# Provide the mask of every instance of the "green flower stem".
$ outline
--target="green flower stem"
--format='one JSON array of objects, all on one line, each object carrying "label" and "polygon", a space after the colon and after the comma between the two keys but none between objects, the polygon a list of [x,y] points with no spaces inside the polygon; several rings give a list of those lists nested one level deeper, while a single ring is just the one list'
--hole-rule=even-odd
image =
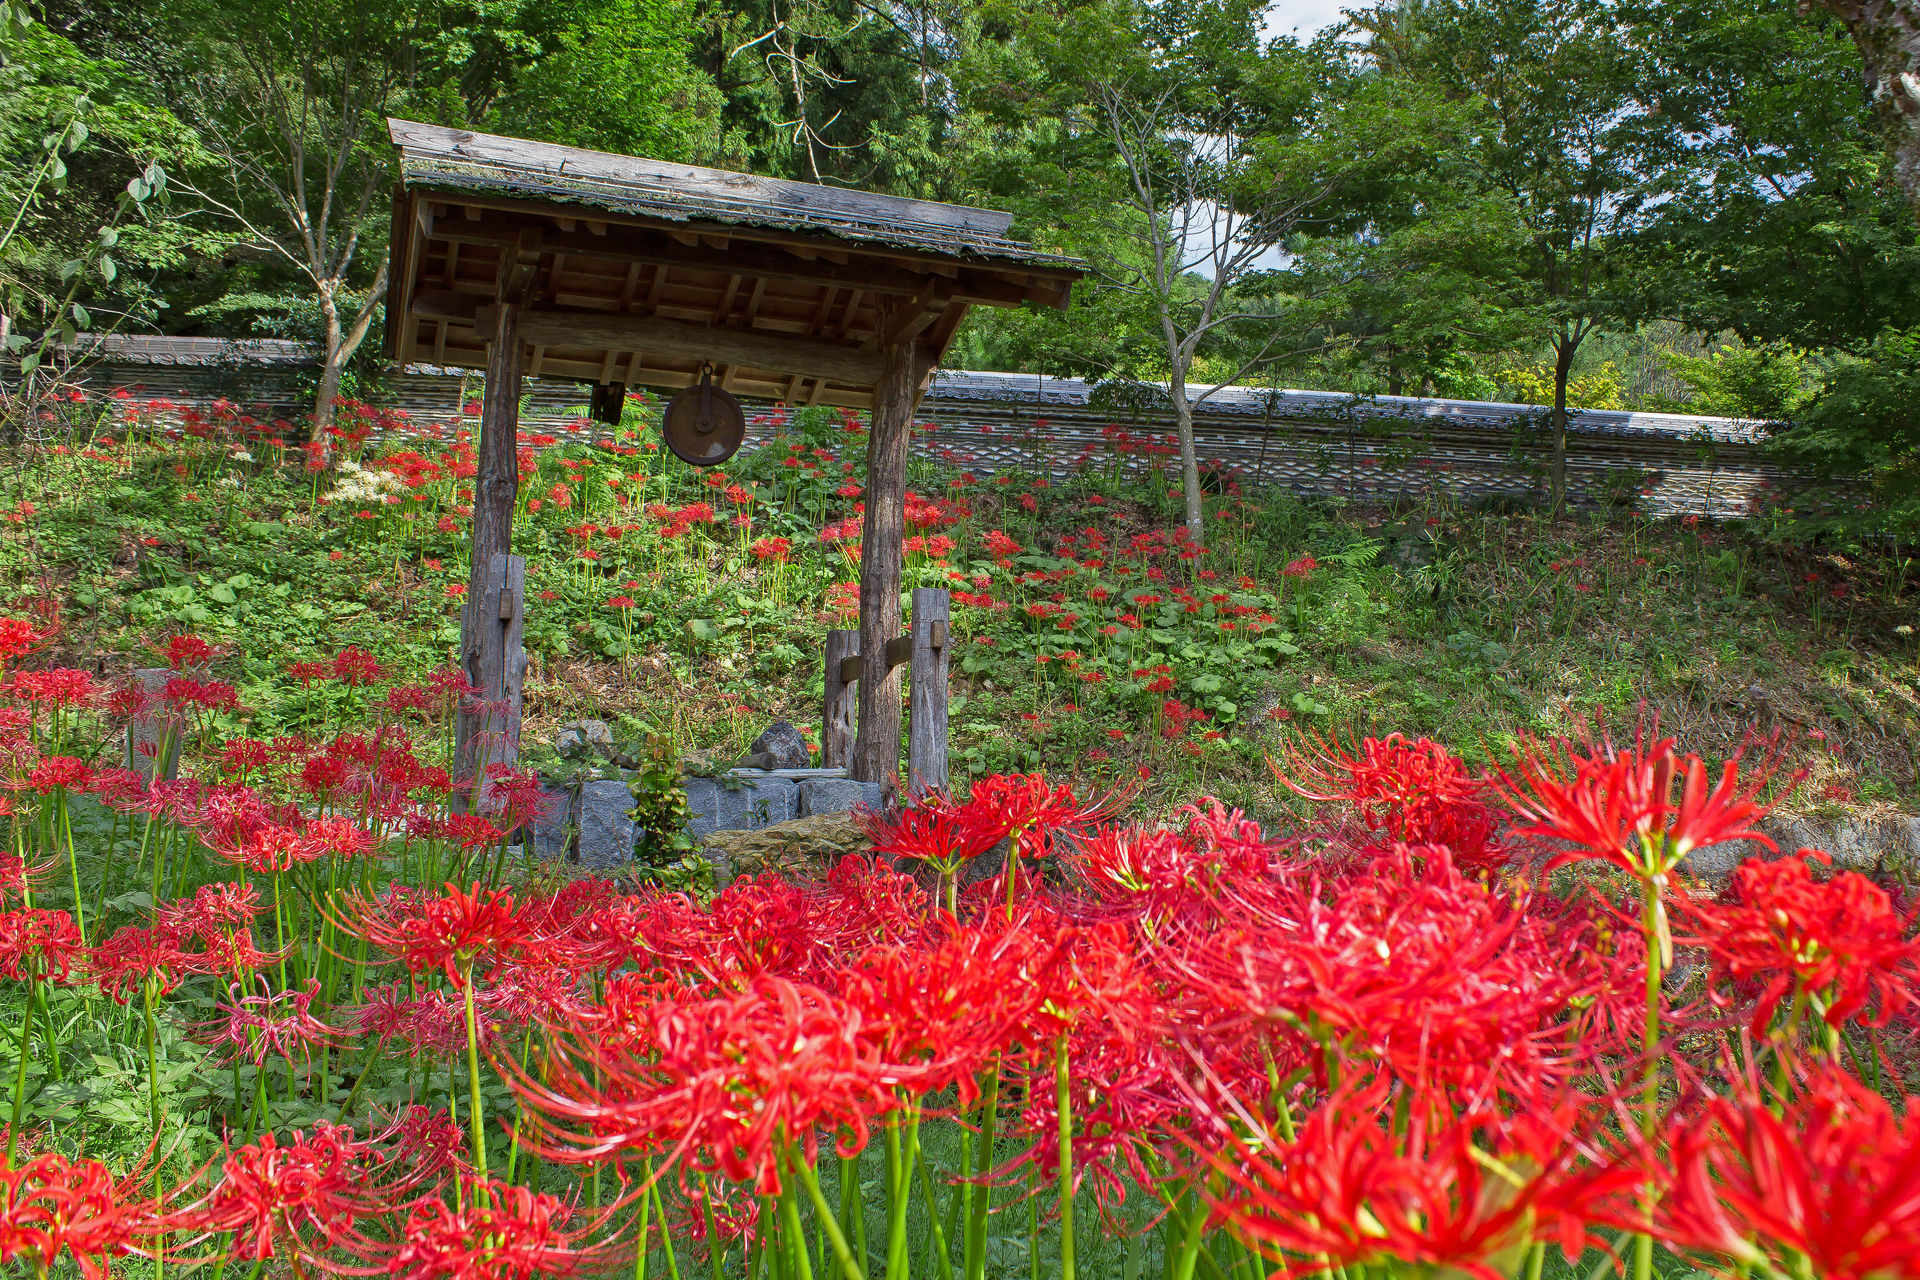
[{"label": "green flower stem", "polygon": [[32,1029],[38,1000],[37,971],[29,969],[27,989],[27,1009],[20,1029],[17,1047],[17,1064],[12,1101],[11,1120],[7,1140],[6,1163],[9,1168],[13,1166],[23,1114],[24,1094]]},{"label": "green flower stem", "polygon": [[[789,1162],[793,1172],[801,1182],[814,1204],[818,1220],[824,1228],[833,1252],[847,1280],[867,1280],[865,1270],[853,1256],[845,1236],[841,1231],[820,1189],[817,1177],[795,1146],[789,1145]],[[799,1226],[798,1207],[789,1195],[786,1208],[797,1237]],[[805,1259],[803,1247],[800,1251],[802,1259],[801,1269],[803,1278],[810,1280],[811,1268]]]},{"label": "green flower stem", "polygon": [[886,1280],[905,1280],[909,1267],[909,1259],[906,1226],[912,1173],[908,1153],[903,1150],[901,1124],[897,1121],[887,1126],[886,1137],[889,1199]]},{"label": "green flower stem", "polygon": [[912,1121],[909,1140],[926,1207],[931,1248],[939,1264],[942,1280],[953,1280],[953,1268],[947,1242],[947,1234],[942,1228],[931,1177],[926,1161],[921,1158],[919,1136],[919,1118],[917,1114]]},{"label": "green flower stem", "polygon": [[1075,1250],[1073,1209],[1074,1187],[1072,1144],[1072,1106],[1067,1035],[1063,1034],[1056,1041],[1055,1076],[1057,1117],[1059,1132],[1058,1200],[1061,1224],[1060,1273],[1061,1280],[1075,1280]]},{"label": "green flower stem", "polygon": [[[647,1280],[650,1250],[650,1240],[652,1221],[650,1197],[644,1195],[640,1197],[638,1226],[635,1233],[635,1257],[634,1280]],[[651,1177],[651,1161],[648,1166]]]},{"label": "green flower stem", "polygon": [[[1643,1050],[1644,1058],[1640,1120],[1643,1137],[1651,1142],[1658,1130],[1659,1068],[1656,1052],[1661,1040],[1661,1010],[1660,1003],[1664,938],[1664,907],[1659,881],[1649,874],[1642,877],[1643,901],[1643,928],[1646,949],[1645,1018],[1643,1032]],[[1653,1242],[1651,1234],[1643,1232],[1635,1238],[1633,1280],[1652,1280]],[[1647,1213],[1650,1217],[1656,1191],[1649,1185],[1645,1195]]]},{"label": "green flower stem", "polygon": [[711,1187],[706,1175],[702,1173],[700,1181],[709,1255],[710,1273],[713,1280],[724,1280],[724,1254],[718,1230]]},{"label": "green flower stem", "polygon": [[56,788],[56,812],[55,819],[64,838],[67,850],[74,899],[75,921],[82,946],[87,945],[84,901],[77,870],[77,861],[68,811],[66,789]]},{"label": "green flower stem", "polygon": [[146,1051],[147,1049],[150,1115],[153,1132],[157,1138],[160,1128],[160,1100],[157,1067],[157,1031],[154,1005],[155,1001],[154,983],[150,980],[142,986]]},{"label": "green flower stem", "polygon": [[466,1033],[469,1095],[469,1116],[476,1169],[481,1178],[486,1178],[488,1172],[483,1100],[481,1090],[477,1040],[477,1030],[472,977],[472,960],[468,959],[462,967],[463,1004]]},{"label": "green flower stem", "polygon": [[662,1245],[669,1272],[669,1280],[680,1280],[680,1275],[664,1208],[659,1191],[659,1182],[649,1177],[650,1184],[648,1192],[655,1214],[662,1226]]},{"label": "green flower stem", "polygon": [[993,1189],[982,1180],[993,1164],[1001,1077],[996,1067],[990,1070],[982,1101],[983,1109],[973,1174],[974,1182],[970,1197],[965,1256],[966,1280],[984,1280],[986,1225]]}]

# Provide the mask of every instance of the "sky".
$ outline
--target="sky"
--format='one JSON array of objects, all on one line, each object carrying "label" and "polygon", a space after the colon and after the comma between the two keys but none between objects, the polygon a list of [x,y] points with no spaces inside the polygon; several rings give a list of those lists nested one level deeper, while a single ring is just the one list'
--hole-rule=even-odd
[{"label": "sky", "polygon": [[1264,27],[1267,33],[1273,35],[1296,33],[1302,38],[1310,37],[1322,27],[1341,21],[1341,7],[1360,7],[1358,0],[1277,0],[1268,8]]}]

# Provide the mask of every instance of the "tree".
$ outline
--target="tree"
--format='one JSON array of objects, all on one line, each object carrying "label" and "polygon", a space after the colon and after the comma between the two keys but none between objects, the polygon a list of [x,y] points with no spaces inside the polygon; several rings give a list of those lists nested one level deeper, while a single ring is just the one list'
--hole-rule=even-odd
[{"label": "tree", "polygon": [[1869,91],[1885,122],[1896,160],[1895,177],[1916,211],[1920,213],[1920,7],[1911,0],[1817,0],[1818,6],[1839,18],[1851,32],[1863,59]]},{"label": "tree", "polygon": [[[1094,0],[1003,19],[1025,44],[1025,55],[1004,58],[1000,78],[1018,82],[1005,110],[1043,123],[1002,122],[1040,163],[1023,166],[1023,176],[1052,210],[1053,223],[1075,222],[1064,238],[1091,257],[1100,275],[1091,292],[1105,296],[1103,317],[1125,317],[1124,331],[1152,339],[1108,349],[1108,375],[1128,380],[1164,377],[1179,444],[1185,528],[1193,543],[1204,540],[1202,493],[1193,434],[1194,410],[1222,385],[1236,384],[1292,351],[1294,335],[1272,287],[1281,247],[1295,236],[1352,222],[1370,178],[1412,158],[1425,138],[1420,115],[1400,100],[1397,86],[1352,74],[1345,52],[1332,40],[1305,46],[1259,35],[1260,4],[1249,0],[1148,4],[1133,0]],[[1208,356],[1212,385],[1194,385],[1195,362]]]},{"label": "tree", "polygon": [[1894,165],[1878,136],[1859,52],[1840,24],[1817,9],[1804,14],[1794,0],[1652,0],[1624,11],[1639,32],[1641,96],[1659,109],[1646,120],[1649,185],[1665,194],[1637,239],[1649,286],[1643,293],[1649,314],[1673,317],[1706,334],[1732,331],[1750,345],[1783,341],[1810,348],[1856,345],[1888,328],[1920,325],[1920,227],[1894,179]]},{"label": "tree", "polygon": [[1553,373],[1551,496],[1556,515],[1566,506],[1567,383],[1583,343],[1601,327],[1622,322],[1637,306],[1628,237],[1643,221],[1641,154],[1644,111],[1635,94],[1634,53],[1610,0],[1401,0],[1355,16],[1371,56],[1385,74],[1426,84],[1477,110],[1478,130],[1464,168],[1483,197],[1485,216],[1509,218],[1522,248],[1518,259],[1481,281],[1502,306],[1529,321],[1551,350]]},{"label": "tree", "polygon": [[179,69],[185,106],[221,163],[225,183],[198,185],[193,192],[236,224],[251,247],[276,259],[310,289],[321,317],[321,359],[312,428],[316,435],[330,425],[344,370],[381,310],[389,270],[384,251],[383,201],[392,178],[384,121],[432,67],[442,34],[434,7],[411,0],[188,0],[175,11],[172,30],[186,56]]}]

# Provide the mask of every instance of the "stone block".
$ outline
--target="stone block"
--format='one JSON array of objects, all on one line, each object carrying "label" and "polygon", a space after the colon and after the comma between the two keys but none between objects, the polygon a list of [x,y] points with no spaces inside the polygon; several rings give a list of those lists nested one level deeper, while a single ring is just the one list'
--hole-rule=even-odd
[{"label": "stone block", "polygon": [[807,817],[851,811],[862,805],[876,810],[882,805],[881,785],[842,778],[808,778],[796,784],[799,795],[799,816]]},{"label": "stone block", "polygon": [[582,788],[579,803],[579,863],[584,868],[607,870],[623,867],[632,862],[635,845],[635,826],[629,814],[633,801],[624,780],[587,781]]},{"label": "stone block", "polygon": [[687,798],[688,814],[687,833],[696,839],[706,836],[719,829],[719,802],[720,786],[714,779],[702,777],[687,777],[682,779],[682,786]]},{"label": "stone block", "polygon": [[716,830],[756,830],[797,817],[798,785],[789,779],[775,777],[739,778],[738,787],[720,786],[717,790]]},{"label": "stone block", "polygon": [[[129,767],[137,771],[150,782],[157,772],[162,779],[171,780],[177,776],[181,731],[177,717],[169,717],[164,700],[165,685],[176,674],[169,668],[134,669],[133,678],[149,701],[147,709],[132,719],[128,728]],[[167,740],[167,747],[162,760],[160,748],[163,738]]]},{"label": "stone block", "polygon": [[541,813],[532,825],[532,837],[535,856],[547,860],[570,860],[578,821],[577,798],[572,789],[542,778]]}]

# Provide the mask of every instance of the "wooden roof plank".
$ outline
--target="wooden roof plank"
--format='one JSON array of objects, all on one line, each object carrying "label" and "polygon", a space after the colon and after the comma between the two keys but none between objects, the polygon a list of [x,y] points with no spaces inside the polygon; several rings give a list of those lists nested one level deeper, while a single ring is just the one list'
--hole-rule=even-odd
[{"label": "wooden roof plank", "polygon": [[389,118],[390,138],[406,158],[434,159],[559,180],[592,183],[623,192],[627,201],[683,209],[688,202],[785,219],[798,218],[819,222],[933,228],[980,237],[1001,238],[1008,231],[1012,215],[998,211],[746,174],[601,152]]}]

